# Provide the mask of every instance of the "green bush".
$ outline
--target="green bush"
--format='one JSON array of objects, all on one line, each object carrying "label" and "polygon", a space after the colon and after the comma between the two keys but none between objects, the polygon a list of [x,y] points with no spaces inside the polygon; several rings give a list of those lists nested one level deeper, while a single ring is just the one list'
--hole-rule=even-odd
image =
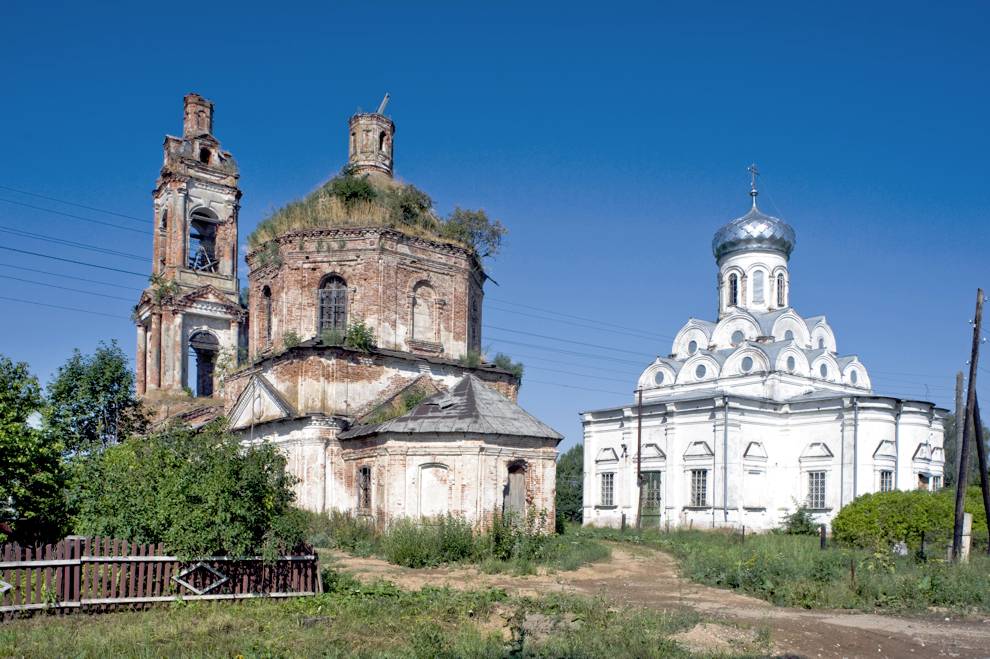
[{"label": "green bush", "polygon": [[392,523],[381,539],[381,553],[391,563],[415,568],[467,561],[474,555],[474,535],[471,525],[464,520],[449,515],[419,522],[403,518]]},{"label": "green bush", "polygon": [[292,551],[302,543],[306,520],[292,505],[294,480],[286,471],[285,456],[274,446],[266,443],[244,447],[237,438],[225,432],[222,419],[199,430],[176,426],[83,456],[73,461],[69,492],[75,533],[87,535],[101,535],[142,543],[165,543],[167,550],[186,557],[210,555],[250,556],[257,555],[272,556]]},{"label": "green bush", "polygon": [[282,341],[285,348],[292,348],[298,346],[302,341],[298,334],[294,330],[289,330],[283,334]]},{"label": "green bush", "polygon": [[791,535],[819,535],[820,531],[820,526],[814,520],[812,516],[805,507],[800,507],[792,513],[784,518],[784,522],[780,529],[781,532]]},{"label": "green bush", "polygon": [[377,550],[378,536],[372,523],[366,518],[355,516],[350,511],[344,512],[335,509],[326,514],[306,511],[302,512],[307,522],[306,535],[306,542],[315,547],[336,549],[360,556],[369,556]]},{"label": "green bush", "polygon": [[513,374],[516,378],[520,379],[523,377],[524,369],[523,363],[519,362],[514,362],[507,354],[499,352],[495,356],[493,360],[494,365]]},{"label": "green bush", "polygon": [[[920,490],[883,492],[863,495],[841,509],[832,522],[833,537],[838,541],[865,548],[887,548],[894,543],[903,541],[912,546],[918,546],[923,531],[929,540],[948,538],[952,531],[954,516],[954,490],[945,489],[935,493]],[[973,514],[973,537],[986,536],[986,517],[979,488],[974,486],[967,490],[964,510]]]},{"label": "green bush", "polygon": [[369,352],[375,348],[375,339],[373,331],[362,319],[349,324],[344,341],[345,346],[366,352]]}]

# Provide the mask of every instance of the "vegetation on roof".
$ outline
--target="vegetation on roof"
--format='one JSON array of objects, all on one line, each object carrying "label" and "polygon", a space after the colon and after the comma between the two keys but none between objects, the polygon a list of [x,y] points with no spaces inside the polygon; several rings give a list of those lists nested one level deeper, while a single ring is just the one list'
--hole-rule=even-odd
[{"label": "vegetation on roof", "polygon": [[379,176],[357,175],[346,169],[312,193],[273,212],[263,220],[248,238],[249,249],[256,250],[289,231],[296,229],[381,226],[392,228],[413,236],[468,248],[481,257],[496,256],[507,229],[497,220],[490,220],[484,210],[470,210],[457,207],[444,218],[434,208],[431,198],[416,187]]}]

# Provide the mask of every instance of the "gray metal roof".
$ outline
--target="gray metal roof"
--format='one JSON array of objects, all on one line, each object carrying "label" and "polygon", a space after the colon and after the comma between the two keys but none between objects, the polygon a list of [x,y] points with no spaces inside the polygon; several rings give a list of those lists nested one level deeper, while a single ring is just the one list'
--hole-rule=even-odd
[{"label": "gray metal roof", "polygon": [[781,252],[786,258],[790,256],[796,242],[795,230],[783,220],[762,213],[757,207],[754,198],[753,206],[747,214],[728,223],[719,229],[713,237],[712,246],[716,260],[732,253],[753,250],[766,250]]},{"label": "gray metal roof", "polygon": [[461,433],[479,435],[503,435],[560,440],[564,437],[471,374],[467,374],[452,387],[450,391],[432,396],[406,414],[379,424],[354,427],[339,435],[340,440],[353,439],[383,433],[425,434],[442,433]]}]

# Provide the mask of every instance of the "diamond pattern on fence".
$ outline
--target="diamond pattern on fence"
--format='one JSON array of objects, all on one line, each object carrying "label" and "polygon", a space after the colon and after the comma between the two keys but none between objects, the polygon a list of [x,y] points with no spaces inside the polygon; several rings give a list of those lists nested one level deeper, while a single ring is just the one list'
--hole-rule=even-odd
[{"label": "diamond pattern on fence", "polygon": [[[210,591],[228,581],[228,577],[216,569],[203,562],[199,562],[176,575],[172,576],[172,580],[184,586],[197,595],[202,595]],[[195,572],[201,569],[210,573],[216,577],[216,580],[201,589],[195,586],[184,578],[189,577]]]}]

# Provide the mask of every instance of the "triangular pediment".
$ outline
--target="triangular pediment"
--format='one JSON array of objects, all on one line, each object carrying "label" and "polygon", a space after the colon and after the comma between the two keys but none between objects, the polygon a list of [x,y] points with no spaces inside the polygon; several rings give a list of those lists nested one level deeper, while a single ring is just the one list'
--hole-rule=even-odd
[{"label": "triangular pediment", "polygon": [[704,441],[697,441],[690,444],[683,455],[684,458],[709,458],[715,454],[708,443]]},{"label": "triangular pediment", "polygon": [[207,285],[198,288],[178,298],[178,302],[190,304],[197,302],[210,302],[227,305],[231,304],[230,298],[218,289],[212,285]]},{"label": "triangular pediment", "polygon": [[878,445],[873,455],[874,458],[885,458],[896,459],[896,449],[893,441],[887,440],[883,440]]},{"label": "triangular pediment", "polygon": [[930,461],[932,458],[932,453],[930,447],[926,444],[923,443],[918,446],[913,456],[913,460]]},{"label": "triangular pediment", "polygon": [[834,455],[827,445],[821,442],[811,442],[800,455],[801,459],[828,458],[834,457]]},{"label": "triangular pediment", "polygon": [[289,418],[296,416],[295,410],[279,393],[271,383],[262,375],[256,374],[251,377],[247,385],[238,398],[229,416],[230,428],[235,430],[247,428],[253,425]]},{"label": "triangular pediment", "polygon": [[767,453],[761,442],[750,442],[747,447],[744,453],[744,457],[750,459],[767,460]]},{"label": "triangular pediment", "polygon": [[649,443],[643,446],[642,457],[643,460],[665,460],[666,456],[657,443]]},{"label": "triangular pediment", "polygon": [[618,456],[616,452],[613,448],[606,448],[601,449],[598,454],[596,458],[596,462],[618,462]]}]

